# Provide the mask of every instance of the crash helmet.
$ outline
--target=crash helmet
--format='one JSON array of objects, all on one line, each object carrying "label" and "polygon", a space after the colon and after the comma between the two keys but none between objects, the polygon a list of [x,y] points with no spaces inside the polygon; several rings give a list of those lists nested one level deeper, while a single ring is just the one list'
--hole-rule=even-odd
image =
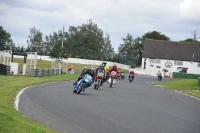
[{"label": "crash helmet", "polygon": [[94,73],[95,69],[92,65],[90,68],[92,75]]},{"label": "crash helmet", "polygon": [[113,66],[113,69],[116,69],[117,67],[117,65],[115,63]]},{"label": "crash helmet", "polygon": [[99,67],[99,68],[104,69],[104,67],[101,63]]}]

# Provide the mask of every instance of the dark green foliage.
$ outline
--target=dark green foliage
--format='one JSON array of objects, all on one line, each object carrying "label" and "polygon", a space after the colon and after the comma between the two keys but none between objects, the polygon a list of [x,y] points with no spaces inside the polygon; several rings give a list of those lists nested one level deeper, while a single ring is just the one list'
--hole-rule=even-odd
[{"label": "dark green foliage", "polygon": [[189,38],[181,41],[179,42],[200,42],[191,38]]},{"label": "dark green foliage", "polygon": [[13,44],[13,42],[11,38],[11,34],[9,33],[5,30],[4,29],[1,25],[0,28],[0,50],[4,50],[8,48],[9,45]]},{"label": "dark green foliage", "polygon": [[194,74],[188,74],[180,72],[179,73],[177,72],[173,72],[173,78],[183,78],[194,79],[198,79],[196,78],[200,77],[200,75]]},{"label": "dark green foliage", "polygon": [[109,35],[108,34],[105,38],[103,32],[103,31],[97,27],[97,24],[93,23],[90,19],[87,24],[81,24],[83,25],[77,27],[71,26],[70,26],[68,31],[64,33],[63,44],[63,49],[62,46],[62,37],[63,35],[61,31],[57,33],[53,33],[53,35],[47,36],[46,37],[46,41],[47,45],[46,46],[46,50],[48,49],[50,50],[48,54],[52,57],[62,57],[81,58],[86,59],[103,60],[110,59],[110,56],[114,53],[114,49],[113,49],[111,44]]}]

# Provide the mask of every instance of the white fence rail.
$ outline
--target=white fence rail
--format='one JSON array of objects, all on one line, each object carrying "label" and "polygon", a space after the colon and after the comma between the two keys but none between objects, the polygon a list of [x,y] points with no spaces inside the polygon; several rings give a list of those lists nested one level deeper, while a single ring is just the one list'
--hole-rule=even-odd
[{"label": "white fence rail", "polygon": [[[125,70],[129,70],[131,69],[129,65],[126,65],[118,63],[106,61],[96,60],[83,59],[73,58],[69,58],[67,59],[62,59],[63,63],[74,63],[85,64],[98,65],[102,63],[103,62],[107,62],[107,65],[112,66],[114,64],[116,64],[118,68],[125,69]],[[137,68],[134,70],[136,74],[141,75],[147,75],[156,76],[156,73],[149,72],[144,70],[142,70],[138,68]],[[43,60],[48,61],[52,61],[55,59],[48,57],[50,56],[42,56],[38,55],[37,58],[37,59],[41,60],[39,59]],[[15,58],[23,58],[23,56],[20,56],[14,55]],[[27,56],[28,60],[31,56]]]}]

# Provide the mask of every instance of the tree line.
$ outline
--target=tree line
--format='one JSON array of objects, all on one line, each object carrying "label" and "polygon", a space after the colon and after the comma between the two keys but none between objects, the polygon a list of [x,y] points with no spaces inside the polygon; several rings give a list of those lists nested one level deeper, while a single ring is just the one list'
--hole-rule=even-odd
[{"label": "tree line", "polygon": [[[52,33],[44,37],[43,41],[43,35],[41,31],[35,27],[29,28],[29,33],[27,43],[29,47],[20,46],[16,46],[11,38],[11,34],[4,30],[2,26],[0,26],[0,50],[12,50],[15,52],[38,52],[39,55],[47,55],[56,58],[60,57],[65,58],[76,58],[87,59],[100,60],[111,61],[129,65],[132,66],[138,66],[141,64],[142,56],[142,52],[144,44],[145,39],[166,40],[170,40],[170,38],[164,34],[160,32],[156,31],[150,31],[146,33],[140,37],[133,38],[131,34],[127,33],[127,37],[122,37],[122,42],[119,46],[117,52],[115,52],[113,47],[111,43],[110,36],[108,33],[104,33],[103,30],[98,27],[97,24],[93,23],[91,19],[86,23],[76,27],[72,26],[71,25],[67,31],[61,30]],[[195,29],[194,38],[188,38],[180,41],[184,42],[197,42],[196,37],[197,33]],[[41,46],[39,47],[31,47],[33,46]]]}]

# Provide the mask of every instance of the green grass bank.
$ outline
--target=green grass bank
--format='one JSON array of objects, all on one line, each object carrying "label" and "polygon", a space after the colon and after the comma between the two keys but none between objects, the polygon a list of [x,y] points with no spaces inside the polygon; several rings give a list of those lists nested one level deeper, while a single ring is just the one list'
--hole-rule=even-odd
[{"label": "green grass bank", "polygon": [[174,79],[174,81],[168,82],[161,82],[151,83],[154,85],[161,85],[165,87],[167,89],[180,90],[185,93],[196,97],[200,98],[200,86],[198,84],[198,79]]},{"label": "green grass bank", "polygon": [[16,95],[21,89],[26,87],[44,83],[51,82],[64,81],[77,79],[78,75],[70,74],[67,74],[63,75],[58,75],[47,77],[40,77],[20,76],[6,76],[0,75],[0,133],[50,133],[54,132],[46,127],[39,124],[28,118],[23,117],[22,114],[14,109],[14,100]]}]

